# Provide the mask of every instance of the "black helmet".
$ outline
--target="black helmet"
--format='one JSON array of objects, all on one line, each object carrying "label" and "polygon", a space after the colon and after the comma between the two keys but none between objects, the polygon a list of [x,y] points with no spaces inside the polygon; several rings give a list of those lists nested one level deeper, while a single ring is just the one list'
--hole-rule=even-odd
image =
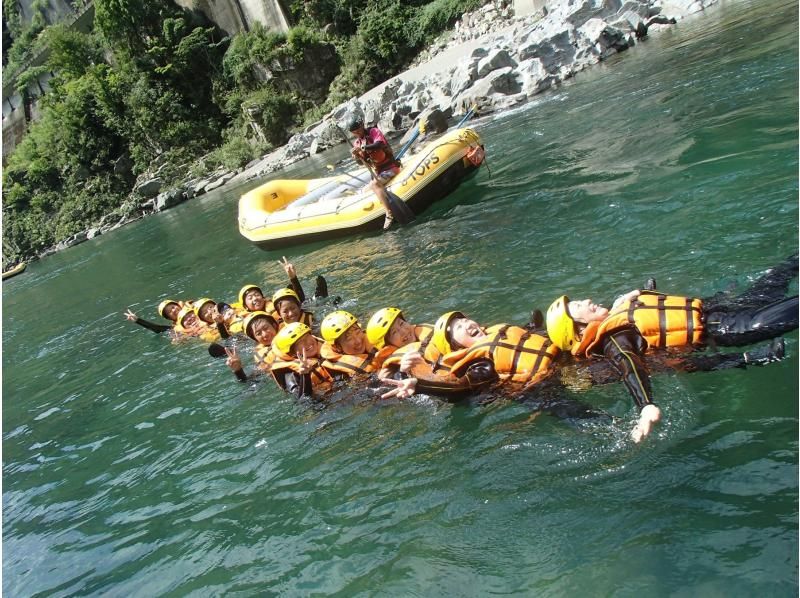
[{"label": "black helmet", "polygon": [[364,125],[362,120],[358,118],[353,118],[350,122],[348,128],[349,132],[353,132],[363,127]]}]

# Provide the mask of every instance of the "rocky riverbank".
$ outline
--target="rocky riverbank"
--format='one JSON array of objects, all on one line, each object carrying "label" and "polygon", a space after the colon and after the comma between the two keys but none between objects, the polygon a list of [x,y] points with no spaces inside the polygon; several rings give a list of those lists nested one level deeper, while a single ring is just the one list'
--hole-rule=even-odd
[{"label": "rocky riverbank", "polygon": [[75,235],[40,254],[44,256],[87,240],[153,213],[157,213],[229,183],[240,183],[269,174],[342,142],[341,128],[355,115],[376,123],[388,134],[398,134],[411,128],[425,109],[437,108],[446,115],[457,115],[474,105],[480,115],[484,115],[518,105],[572,77],[579,72],[633,46],[642,39],[714,4],[716,0],[553,0],[535,14],[515,16],[508,0],[494,0],[475,12],[465,14],[453,30],[423,52],[411,68],[361,96],[342,104],[320,121],[292,137],[285,145],[238,171],[217,171],[202,177],[185,180],[167,190],[162,175],[169,165],[162,165],[152,173],[142,176],[125,203],[116,211],[105,216],[96,226]]}]

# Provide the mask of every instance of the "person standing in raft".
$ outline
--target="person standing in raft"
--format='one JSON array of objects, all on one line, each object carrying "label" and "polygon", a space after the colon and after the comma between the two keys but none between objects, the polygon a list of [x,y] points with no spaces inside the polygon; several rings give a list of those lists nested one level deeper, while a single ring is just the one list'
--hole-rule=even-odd
[{"label": "person standing in raft", "polygon": [[375,176],[370,184],[370,188],[375,194],[381,203],[385,211],[384,230],[390,229],[394,219],[390,209],[388,195],[385,187],[391,179],[399,173],[401,165],[394,155],[384,135],[378,127],[365,128],[363,121],[355,118],[349,125],[349,131],[355,136],[356,140],[351,153],[356,161],[360,163],[366,163],[374,172]]},{"label": "person standing in raft", "polygon": [[153,323],[143,319],[136,315],[132,310],[128,309],[124,314],[126,319],[135,323],[156,333],[166,332],[172,330],[177,322],[178,315],[183,307],[189,303],[172,299],[168,299],[161,302],[157,309],[158,314],[162,317],[173,322],[169,325]]}]

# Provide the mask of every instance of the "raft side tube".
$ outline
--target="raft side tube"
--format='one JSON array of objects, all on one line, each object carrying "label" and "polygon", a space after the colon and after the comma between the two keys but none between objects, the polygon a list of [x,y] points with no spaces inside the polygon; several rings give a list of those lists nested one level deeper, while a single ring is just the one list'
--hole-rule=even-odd
[{"label": "raft side tube", "polygon": [[276,179],[249,191],[240,197],[239,208],[239,213],[243,214],[249,211],[272,213],[282,209],[299,198],[327,184],[339,182],[337,176],[317,179]]}]

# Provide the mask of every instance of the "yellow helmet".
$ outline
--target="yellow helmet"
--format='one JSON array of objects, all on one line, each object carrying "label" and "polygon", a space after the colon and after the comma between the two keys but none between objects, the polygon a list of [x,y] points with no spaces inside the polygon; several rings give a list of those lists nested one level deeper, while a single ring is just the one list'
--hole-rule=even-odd
[{"label": "yellow helmet", "polygon": [[180,309],[181,305],[181,302],[171,299],[166,299],[161,302],[158,306],[157,311],[160,316],[166,318],[164,312],[166,308],[170,304],[176,304]]},{"label": "yellow helmet", "polygon": [[278,332],[273,340],[272,345],[275,350],[281,354],[288,355],[295,342],[305,334],[310,332],[311,330],[308,326],[300,322],[296,322],[287,325]]},{"label": "yellow helmet", "polygon": [[367,325],[366,331],[367,339],[375,348],[380,349],[386,345],[385,337],[394,322],[398,316],[403,317],[401,310],[395,307],[387,307],[379,310],[371,317]]},{"label": "yellow helmet", "polygon": [[184,326],[183,320],[190,314],[195,314],[194,309],[191,304],[185,306],[181,308],[176,320],[179,325]]},{"label": "yellow helmet", "polygon": [[547,310],[546,321],[547,332],[552,342],[562,350],[570,350],[578,340],[575,328],[575,322],[569,312],[568,308],[569,298],[564,295],[559,298],[552,303]]},{"label": "yellow helmet", "polygon": [[238,297],[239,303],[246,309],[244,301],[245,294],[250,290],[255,289],[263,294],[260,287],[256,285],[252,284],[248,284],[243,286],[239,292]]},{"label": "yellow helmet", "polygon": [[198,318],[203,319],[200,316],[200,311],[202,307],[209,303],[216,305],[216,302],[209,298],[201,298],[194,302],[194,311]]},{"label": "yellow helmet", "polygon": [[452,311],[444,314],[437,320],[434,326],[432,341],[437,350],[443,355],[453,351],[451,344],[449,327],[453,320],[457,318],[463,318],[467,317],[462,312],[456,311]]},{"label": "yellow helmet", "polygon": [[276,310],[278,309],[278,304],[282,299],[289,298],[293,298],[298,304],[302,304],[301,303],[299,296],[293,289],[289,288],[282,288],[275,292],[272,297],[272,303]]},{"label": "yellow helmet", "polygon": [[253,334],[252,335],[251,324],[257,319],[262,318],[267,319],[272,327],[277,331],[279,327],[275,319],[265,311],[255,311],[249,313],[244,319],[242,323],[242,327],[246,335],[253,340],[256,340]]},{"label": "yellow helmet", "polygon": [[357,322],[356,318],[351,313],[341,310],[339,310],[327,315],[323,320],[321,324],[320,331],[325,341],[332,343],[336,341],[344,332]]}]

